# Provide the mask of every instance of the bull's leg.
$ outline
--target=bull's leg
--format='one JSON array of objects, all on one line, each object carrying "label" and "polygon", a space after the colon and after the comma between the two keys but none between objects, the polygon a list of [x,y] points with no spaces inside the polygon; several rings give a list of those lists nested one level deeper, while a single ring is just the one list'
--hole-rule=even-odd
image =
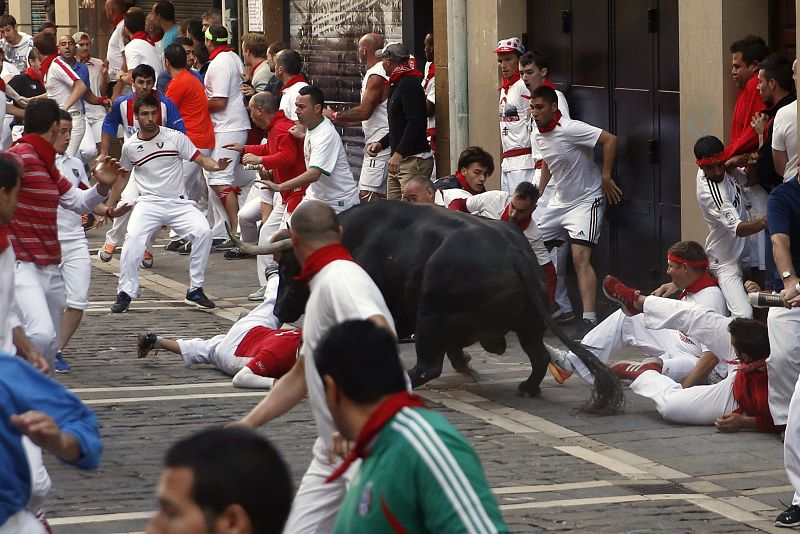
[{"label": "bull's leg", "polygon": [[431,326],[432,321],[424,325],[420,320],[415,337],[415,345],[417,357],[417,361],[415,365],[408,373],[414,388],[440,376],[442,371],[445,353],[447,349],[442,342],[442,330],[437,326]]},{"label": "bull's leg", "polygon": [[469,364],[471,357],[467,352],[460,348],[454,348],[447,351],[447,356],[455,370],[460,373],[469,377],[474,381],[477,382],[479,377],[478,374]]},{"label": "bull's leg", "polygon": [[541,331],[519,331],[518,335],[522,348],[528,356],[532,366],[532,370],[530,376],[518,386],[518,396],[529,397],[539,396],[540,392],[540,385],[546,373],[550,358],[543,342],[543,330]]}]

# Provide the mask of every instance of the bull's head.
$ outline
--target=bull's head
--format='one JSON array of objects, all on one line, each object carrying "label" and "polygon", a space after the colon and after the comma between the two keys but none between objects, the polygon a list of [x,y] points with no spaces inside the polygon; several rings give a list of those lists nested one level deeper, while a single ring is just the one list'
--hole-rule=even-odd
[{"label": "bull's head", "polygon": [[305,282],[295,279],[301,273],[301,267],[292,248],[291,239],[282,239],[263,246],[254,245],[243,242],[233,235],[226,223],[229,235],[239,249],[246,254],[255,255],[273,255],[278,262],[280,280],[274,312],[275,316],[283,323],[289,323],[297,321],[303,313],[309,296],[309,290]]}]

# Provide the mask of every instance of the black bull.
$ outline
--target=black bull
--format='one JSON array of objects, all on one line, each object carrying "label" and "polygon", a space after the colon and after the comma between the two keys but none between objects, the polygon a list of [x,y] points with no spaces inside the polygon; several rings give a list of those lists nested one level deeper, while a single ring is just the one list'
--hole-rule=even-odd
[{"label": "black bull", "polygon": [[[415,387],[441,375],[445,353],[460,370],[467,366],[461,357],[462,349],[477,342],[488,352],[502,355],[506,348],[505,334],[515,332],[532,365],[531,375],[518,387],[519,395],[537,396],[550,357],[543,343],[543,334],[548,327],[591,371],[595,378],[590,408],[598,413],[616,413],[624,401],[620,383],[609,369],[581,344],[570,339],[552,319],[549,310],[547,289],[542,272],[527,240],[517,228],[508,223],[488,220],[439,208],[392,201],[383,201],[359,205],[340,214],[339,219],[343,229],[343,243],[379,287],[393,316],[399,338],[415,335],[417,362],[408,374]],[[275,314],[284,323],[296,321],[303,312],[308,295],[308,287],[294,279],[301,267],[289,249],[280,258],[280,282]],[[255,248],[242,244],[245,251],[257,252]]]}]

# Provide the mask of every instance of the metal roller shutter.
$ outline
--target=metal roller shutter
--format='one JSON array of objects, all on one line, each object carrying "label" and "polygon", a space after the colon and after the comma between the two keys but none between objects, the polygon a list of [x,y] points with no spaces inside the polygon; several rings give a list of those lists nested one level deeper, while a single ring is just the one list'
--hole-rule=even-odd
[{"label": "metal roller shutter", "polygon": [[36,30],[45,22],[47,22],[46,9],[49,4],[48,0],[31,0],[31,21],[32,30],[27,33],[35,34]]},{"label": "metal roller shutter", "polygon": [[[171,0],[175,8],[176,18],[176,22],[180,22],[186,19],[195,19],[200,20],[203,13],[215,7],[212,0]],[[156,0],[146,0],[138,1],[132,2],[134,6],[142,9],[147,12],[151,11],[152,7]]]},{"label": "metal roller shutter", "polygon": [[[402,0],[352,0],[345,2],[338,0],[296,0],[289,3],[290,46],[303,55],[305,72],[311,82],[322,89],[329,104],[335,109],[345,109],[360,103],[360,92],[364,69],[359,63],[357,53],[357,42],[365,33],[374,32],[385,36],[390,43],[402,41]],[[360,128],[346,128],[341,132],[351,167],[355,175],[359,177],[363,156],[364,137]]]}]

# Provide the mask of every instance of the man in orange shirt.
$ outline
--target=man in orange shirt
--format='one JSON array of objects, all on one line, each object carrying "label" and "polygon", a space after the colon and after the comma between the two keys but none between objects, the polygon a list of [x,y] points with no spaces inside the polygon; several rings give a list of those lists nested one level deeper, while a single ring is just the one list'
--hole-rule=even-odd
[{"label": "man in orange shirt", "polygon": [[[165,65],[171,79],[166,92],[168,98],[172,100],[181,111],[187,136],[203,155],[209,155],[214,147],[214,131],[208,109],[208,101],[203,84],[187,70],[187,53],[180,44],[171,44],[164,51]],[[187,195],[197,203],[202,212],[207,213],[209,189],[200,167],[195,165],[185,167],[185,183]],[[167,245],[167,250],[176,250],[182,253],[189,253],[191,244],[186,240],[176,240]]]},{"label": "man in orange shirt", "polygon": [[751,121],[754,115],[765,108],[758,89],[758,74],[761,63],[770,51],[763,39],[755,36],[748,36],[730,45],[730,50],[732,54],[732,76],[738,87],[739,91],[732,117],[730,143],[726,148],[725,153],[728,158],[755,151],[758,147],[758,138],[751,125]]}]

